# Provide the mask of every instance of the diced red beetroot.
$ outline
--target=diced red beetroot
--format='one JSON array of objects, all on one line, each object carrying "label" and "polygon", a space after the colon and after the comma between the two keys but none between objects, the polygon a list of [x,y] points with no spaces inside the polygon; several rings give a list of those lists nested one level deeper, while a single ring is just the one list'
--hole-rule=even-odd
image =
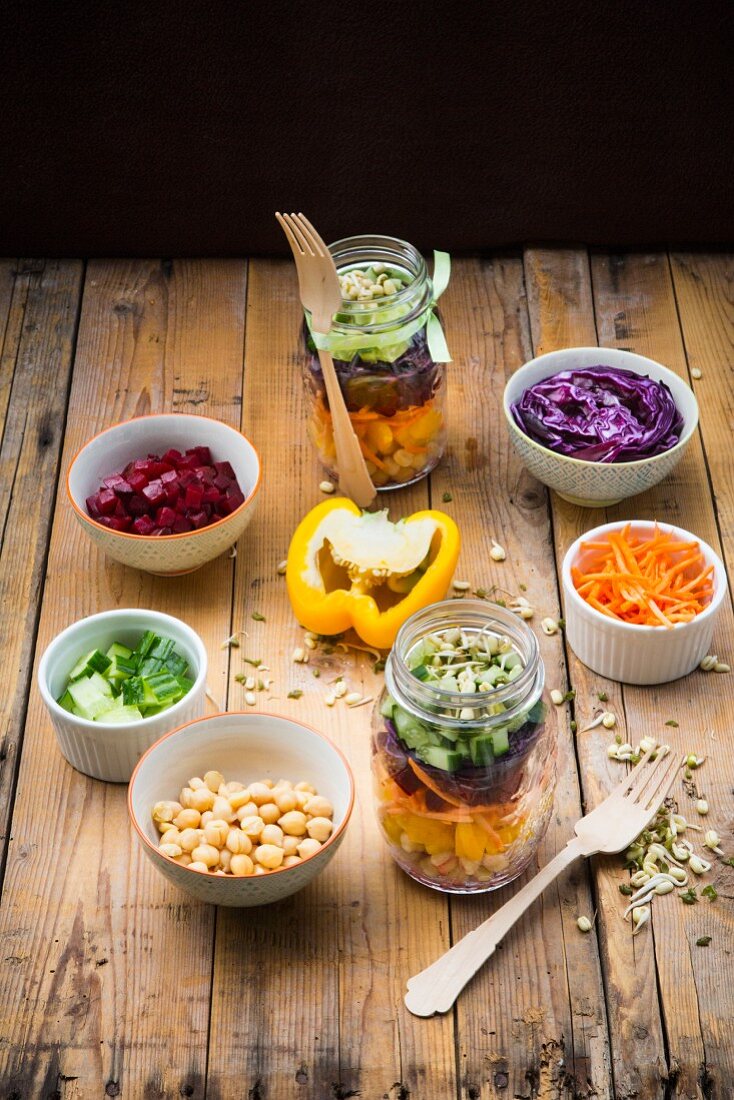
[{"label": "diced red beetroot", "polygon": [[191,484],[185,489],[185,503],[187,508],[196,511],[200,511],[204,494],[204,490],[199,485]]},{"label": "diced red beetroot", "polygon": [[129,531],[133,521],[131,517],[123,517],[113,516],[108,518],[108,526],[113,530],[125,532]]},{"label": "diced red beetroot", "polygon": [[216,477],[216,471],[213,466],[207,465],[196,467],[195,473],[200,483],[207,485],[211,485]]},{"label": "diced red beetroot", "polygon": [[197,457],[198,461],[197,465],[210,465],[212,461],[209,446],[198,445],[190,449],[187,449],[186,453],[187,457],[193,455]]},{"label": "diced red beetroot", "polygon": [[155,525],[148,515],[143,515],[134,520],[132,526],[134,532],[141,535],[152,535]]},{"label": "diced red beetroot", "polygon": [[127,479],[134,493],[141,493],[142,491],[148,483],[148,478],[144,473],[139,470],[134,470]]},{"label": "diced red beetroot", "polygon": [[163,535],[184,533],[207,526],[230,514],[244,502],[245,498],[229,461],[213,462],[208,446],[198,445],[186,450],[183,454],[175,448],[168,448],[161,457],[152,453],[127,463],[122,471],[105,477],[99,490],[86,499],[87,512],[98,522],[116,531],[129,531],[142,535]]},{"label": "diced red beetroot", "polygon": [[167,506],[163,506],[158,509],[155,518],[156,525],[163,527],[172,527],[177,517],[177,513],[171,508]]},{"label": "diced red beetroot", "polygon": [[154,479],[142,491],[144,497],[149,501],[151,505],[156,506],[163,504],[166,498],[165,490],[160,480]]},{"label": "diced red beetroot", "polygon": [[114,492],[109,489],[100,489],[97,495],[97,505],[99,510],[102,515],[110,515],[114,512],[117,502],[117,498]]}]

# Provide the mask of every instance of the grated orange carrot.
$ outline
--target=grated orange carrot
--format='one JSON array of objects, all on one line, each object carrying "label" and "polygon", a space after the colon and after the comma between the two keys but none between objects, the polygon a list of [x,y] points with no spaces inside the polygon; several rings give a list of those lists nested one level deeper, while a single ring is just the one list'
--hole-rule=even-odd
[{"label": "grated orange carrot", "polygon": [[632,534],[631,525],[627,524],[623,529],[611,532],[603,539],[581,543],[581,551],[585,558],[584,569],[574,565],[571,571],[574,585],[581,598],[604,615],[633,624],[672,627],[677,623],[690,621],[706,607],[713,594],[713,565],[707,566],[698,542],[676,540],[670,531],[663,531],[656,525],[653,535],[645,537]]}]

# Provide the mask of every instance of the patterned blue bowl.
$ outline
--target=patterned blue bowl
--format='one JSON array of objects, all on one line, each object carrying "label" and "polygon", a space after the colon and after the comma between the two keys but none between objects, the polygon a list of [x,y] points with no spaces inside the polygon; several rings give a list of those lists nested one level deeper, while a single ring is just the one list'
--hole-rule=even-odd
[{"label": "patterned blue bowl", "polygon": [[[550,352],[531,360],[516,371],[505,387],[503,406],[513,446],[530,473],[571,503],[586,507],[606,507],[645,491],[665,478],[679,462],[697,426],[698,420],[698,404],[690,387],[671,370],[646,357],[625,351],[595,347],[577,347]],[[676,405],[683,418],[683,430],[678,444],[662,454],[631,462],[611,464],[582,460],[558,454],[532,440],[520,429],[511,413],[511,407],[528,387],[557,372],[582,368],[601,364],[628,370],[663,382],[669,387]]]}]

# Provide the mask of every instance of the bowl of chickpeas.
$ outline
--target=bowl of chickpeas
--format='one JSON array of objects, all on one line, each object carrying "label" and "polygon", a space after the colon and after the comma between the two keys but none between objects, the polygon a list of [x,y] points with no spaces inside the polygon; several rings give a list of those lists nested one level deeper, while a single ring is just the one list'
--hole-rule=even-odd
[{"label": "bowl of chickpeas", "polygon": [[130,781],[127,801],[132,824],[146,855],[165,878],[194,898],[217,905],[247,907],[275,902],[300,890],[327,866],[342,841],[354,804],[354,782],[350,767],[340,750],[317,730],[289,718],[261,712],[228,712],[195,720],[160,738],[140,759]]}]

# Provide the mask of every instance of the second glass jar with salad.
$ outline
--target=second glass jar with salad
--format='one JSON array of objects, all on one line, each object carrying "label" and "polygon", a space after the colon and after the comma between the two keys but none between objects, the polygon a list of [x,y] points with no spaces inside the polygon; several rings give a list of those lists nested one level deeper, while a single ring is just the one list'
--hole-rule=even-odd
[{"label": "second glass jar with salad", "polygon": [[385,667],[386,688],[373,718],[372,767],[378,817],[393,858],[411,877],[433,888],[458,894],[491,890],[518,877],[532,859],[547,828],[552,810],[556,776],[556,738],[546,722],[548,708],[543,698],[544,672],[536,637],[527,624],[501,607],[476,600],[447,600],[416,613],[402,626]]},{"label": "second glass jar with salad", "polygon": [[330,352],[349,415],[375,486],[382,490],[397,488],[421,479],[438,463],[445,446],[446,434],[444,409],[445,363],[450,360],[434,303],[449,279],[449,259],[446,253],[435,253],[433,280],[429,276],[425,260],[412,245],[391,237],[372,235],[346,238],[329,246],[339,274],[343,301],[328,335],[313,334],[307,314],[303,332],[306,351],[305,376],[308,405],[309,434],[329,475],[338,477],[331,417],[315,341]]}]

